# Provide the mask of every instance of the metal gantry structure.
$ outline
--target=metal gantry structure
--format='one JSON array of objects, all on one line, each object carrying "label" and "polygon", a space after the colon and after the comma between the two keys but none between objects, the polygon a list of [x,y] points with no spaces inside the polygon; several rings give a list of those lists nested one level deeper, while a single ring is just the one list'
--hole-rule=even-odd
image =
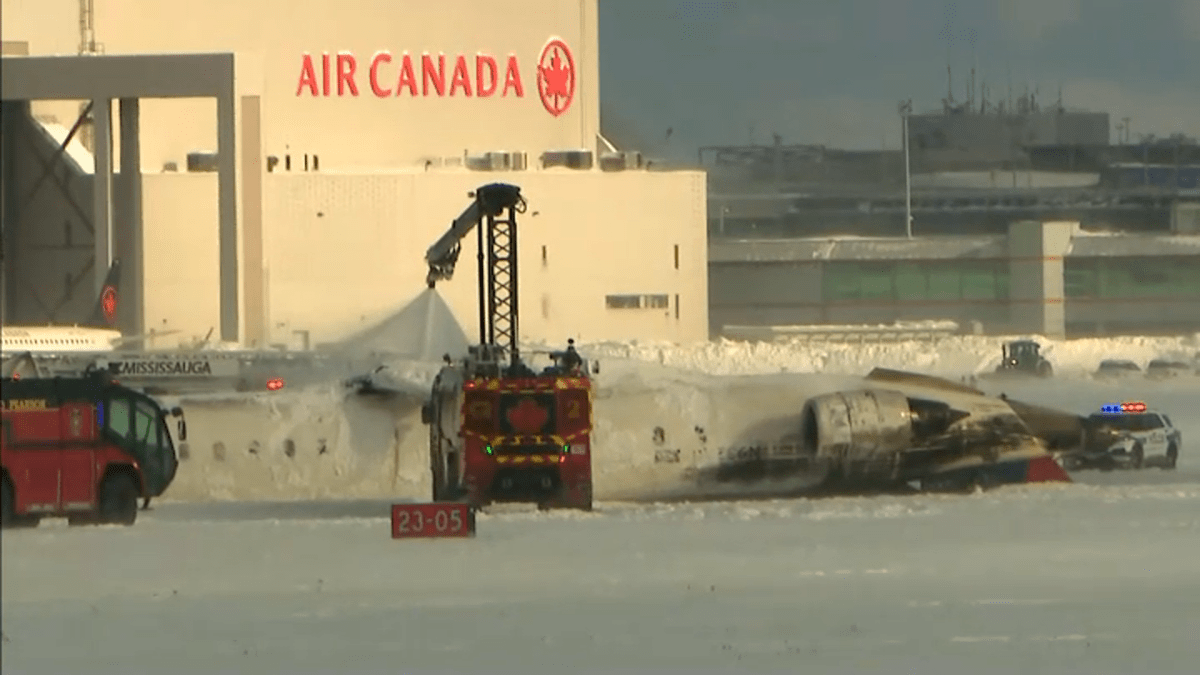
[{"label": "metal gantry structure", "polygon": [[500,359],[506,354],[513,369],[521,363],[519,354],[518,281],[516,215],[525,211],[527,205],[517,186],[495,182],[481,187],[471,194],[474,200],[461,215],[452,222],[450,228],[427,250],[426,259],[429,269],[426,280],[429,288],[434,288],[438,281],[452,278],[464,238],[475,228],[477,234],[478,304],[480,345]]}]

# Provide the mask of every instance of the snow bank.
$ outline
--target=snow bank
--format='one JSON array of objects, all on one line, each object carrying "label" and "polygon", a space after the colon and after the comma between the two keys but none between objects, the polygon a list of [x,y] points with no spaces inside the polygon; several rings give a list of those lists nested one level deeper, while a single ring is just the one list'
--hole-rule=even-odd
[{"label": "snow bank", "polygon": [[1000,362],[1000,346],[1009,340],[1031,338],[1038,341],[1057,372],[1064,375],[1079,375],[1094,371],[1102,359],[1117,358],[1133,360],[1144,368],[1147,362],[1158,357],[1180,358],[1189,361],[1200,351],[1200,334],[1186,337],[1127,337],[1069,340],[1054,340],[1037,336],[988,337],[982,336],[956,336],[934,341],[859,344],[843,343],[815,343],[803,340],[773,343],[722,340],[684,345],[663,342],[599,343],[579,346],[588,357],[601,360],[615,358],[643,361],[712,374],[739,374],[785,372],[863,375],[878,366],[953,377],[990,371]]}]

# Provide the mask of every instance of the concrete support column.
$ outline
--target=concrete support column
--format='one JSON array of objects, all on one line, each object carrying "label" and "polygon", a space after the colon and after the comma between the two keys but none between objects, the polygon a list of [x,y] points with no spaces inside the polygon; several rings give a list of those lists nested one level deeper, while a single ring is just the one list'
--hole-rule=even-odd
[{"label": "concrete support column", "polygon": [[1049,222],[1023,221],[1011,224],[1008,239],[1010,266],[1010,317],[1012,328],[1018,332],[1034,333],[1057,339],[1065,338],[1064,258],[1070,247],[1072,235],[1078,224],[1069,222]]},{"label": "concrete support column", "polygon": [[[10,277],[13,273],[13,255],[16,247],[18,220],[22,197],[16,188],[18,186],[16,152],[13,146],[19,134],[27,132],[24,127],[30,118],[28,101],[4,100],[0,102],[0,136],[5,140],[0,148],[0,226],[0,324],[10,323],[9,311],[11,304],[10,291],[15,285],[9,286]],[[29,44],[25,41],[0,41],[0,56],[28,56]]]},{"label": "concrete support column", "polygon": [[122,224],[123,264],[122,302],[118,306],[122,327],[128,334],[140,335],[146,332],[144,315],[145,307],[145,259],[142,199],[142,179],[140,163],[140,111],[139,98],[123,98],[119,100],[120,132],[120,220]]},{"label": "concrete support column", "polygon": [[16,139],[17,127],[15,121],[18,110],[16,102],[0,101],[0,325],[8,323],[8,287],[9,265],[8,257],[13,250],[13,242],[10,237],[16,226],[16,208],[17,203],[13,189],[16,184],[14,169],[12,141]]},{"label": "concrete support column", "polygon": [[217,95],[218,180],[219,184],[218,195],[219,202],[220,330],[222,341],[237,342],[240,338],[239,311],[239,275],[237,177],[235,114],[235,92],[231,81],[229,88]]},{"label": "concrete support column", "polygon": [[240,100],[241,166],[242,188],[242,209],[240,225],[242,234],[243,286],[243,310],[246,344],[264,347],[267,343],[264,270],[263,195],[264,167],[261,130],[261,101],[259,96],[242,96]]},{"label": "concrete support column", "polygon": [[95,235],[94,242],[94,288],[98,295],[102,290],[104,280],[113,258],[112,177],[113,170],[112,153],[112,98],[100,98],[93,101],[94,170],[93,177],[93,223]]}]

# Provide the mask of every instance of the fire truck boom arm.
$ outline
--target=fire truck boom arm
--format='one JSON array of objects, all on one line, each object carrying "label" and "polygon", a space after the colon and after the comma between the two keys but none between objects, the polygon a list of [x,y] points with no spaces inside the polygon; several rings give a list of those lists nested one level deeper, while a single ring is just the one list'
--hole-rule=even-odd
[{"label": "fire truck boom arm", "polygon": [[488,215],[499,215],[504,209],[521,206],[523,211],[524,200],[520,193],[520,188],[510,184],[494,183],[479,188],[472,195],[473,201],[451,224],[449,228],[427,251],[425,256],[429,269],[427,276],[427,284],[431,289],[438,281],[452,278],[463,240]]}]

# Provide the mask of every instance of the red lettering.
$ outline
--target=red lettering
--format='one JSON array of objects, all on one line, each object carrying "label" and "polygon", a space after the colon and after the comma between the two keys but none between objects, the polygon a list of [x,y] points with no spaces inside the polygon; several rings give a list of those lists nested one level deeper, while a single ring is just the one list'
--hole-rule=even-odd
[{"label": "red lettering", "polygon": [[[336,62],[328,51],[321,54],[320,94],[318,88],[315,60],[312,54],[304,52],[296,89],[296,96],[301,96],[306,92],[311,96],[331,96],[335,77],[337,96],[359,96],[356,74],[358,63],[354,54],[346,52],[336,53]],[[467,56],[459,55],[455,59],[450,79],[448,96],[491,97],[499,90],[498,61],[492,55],[476,54],[475,59],[475,79],[473,83]],[[413,57],[406,52],[400,60],[398,77],[394,91],[383,84],[380,67],[394,62],[393,56],[388,51],[380,51],[373,55],[369,65],[369,84],[371,92],[377,97],[400,96],[405,89],[412,96],[418,96],[418,85]],[[446,56],[424,54],[421,58],[420,96],[447,96]],[[500,93],[501,97],[525,97],[518,56],[510,54],[506,59],[503,86]]]},{"label": "red lettering", "polygon": [[520,76],[517,57],[514,55],[509,55],[507,62],[504,88],[502,92],[502,97],[507,96],[510,88],[514,89],[516,97],[523,97],[523,86]]},{"label": "red lettering", "polygon": [[314,97],[318,95],[314,66],[311,54],[305,53],[303,56],[302,66],[296,91],[296,96],[300,96],[303,91],[307,88],[310,94]]},{"label": "red lettering", "polygon": [[[486,55],[476,55],[476,95],[480,97],[487,97],[492,95],[495,91],[498,83],[497,76],[497,64],[493,57]],[[485,66],[488,73],[488,78],[485,78]],[[490,84],[485,85],[485,81]]]},{"label": "red lettering", "polygon": [[422,56],[422,68],[423,74],[422,95],[429,96],[431,82],[434,90],[440,96],[444,94],[445,84],[445,75],[444,71],[445,59],[444,55],[438,55],[437,70],[435,73],[432,58],[427,54]]},{"label": "red lettering", "polygon": [[391,55],[387,52],[378,52],[373,58],[369,70],[369,82],[372,92],[378,97],[386,97],[390,95],[391,91],[380,86],[378,76],[378,66],[382,64],[391,62]]},{"label": "red lettering", "polygon": [[358,93],[357,87],[354,79],[354,75],[356,68],[356,60],[352,54],[346,54],[338,53],[336,61],[337,65],[338,81],[337,86],[338,92],[338,96],[343,96],[348,88],[352,96],[357,97]]},{"label": "red lettering", "polygon": [[415,97],[417,93],[413,66],[411,56],[406,52],[402,59],[402,63],[395,96],[399,96],[401,89],[407,87],[410,94]]},{"label": "red lettering", "polygon": [[326,52],[322,54],[323,80],[322,95],[328,97],[330,94],[330,83],[331,73],[330,54]]},{"label": "red lettering", "polygon": [[457,58],[449,93],[450,96],[454,96],[457,89],[461,88],[465,96],[471,97],[472,93],[465,56],[460,55]]}]

